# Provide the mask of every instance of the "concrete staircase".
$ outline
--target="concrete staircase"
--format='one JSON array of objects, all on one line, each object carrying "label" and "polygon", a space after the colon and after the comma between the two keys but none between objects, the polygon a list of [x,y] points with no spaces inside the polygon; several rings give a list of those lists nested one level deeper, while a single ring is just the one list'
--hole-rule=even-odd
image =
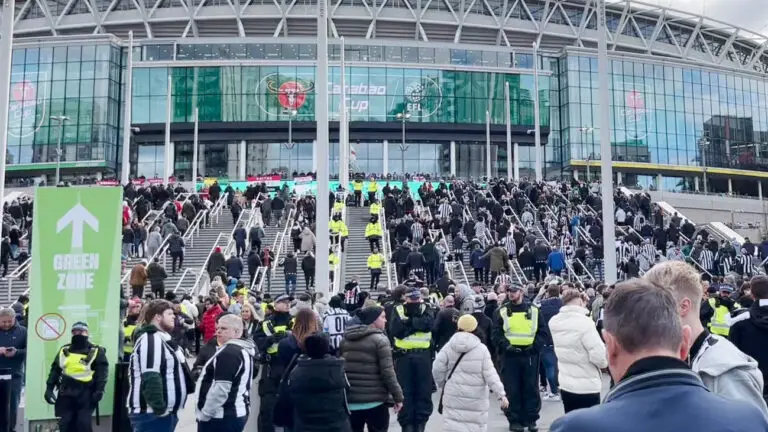
[{"label": "concrete staircase", "polygon": [[[370,253],[370,247],[365,235],[365,230],[367,225],[370,221],[370,213],[368,207],[348,207],[346,221],[349,232],[345,252],[342,257],[342,261],[344,279],[343,284],[352,279],[352,276],[358,276],[361,290],[376,292],[381,290],[374,289],[370,291],[370,272],[367,267],[367,260]],[[386,275],[384,272],[380,278],[380,284],[386,285]]]}]

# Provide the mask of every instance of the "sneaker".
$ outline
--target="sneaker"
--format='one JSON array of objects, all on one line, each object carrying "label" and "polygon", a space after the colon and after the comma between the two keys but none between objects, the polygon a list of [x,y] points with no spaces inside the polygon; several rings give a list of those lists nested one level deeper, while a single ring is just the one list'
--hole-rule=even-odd
[{"label": "sneaker", "polygon": [[543,386],[540,386],[540,393],[543,395],[547,395],[548,393],[547,387]]},{"label": "sneaker", "polygon": [[546,398],[547,401],[556,402],[560,402],[561,400],[561,398],[559,394],[557,394],[549,393]]}]

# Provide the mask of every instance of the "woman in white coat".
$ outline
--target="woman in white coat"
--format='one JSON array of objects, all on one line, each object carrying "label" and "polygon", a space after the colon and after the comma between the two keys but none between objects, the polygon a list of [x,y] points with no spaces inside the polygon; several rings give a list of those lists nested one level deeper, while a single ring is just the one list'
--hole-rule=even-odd
[{"label": "woman in white coat", "polygon": [[503,385],[492,362],[489,351],[478,336],[477,321],[472,315],[462,315],[457,322],[458,330],[438,353],[433,365],[433,375],[436,385],[442,389],[444,432],[483,432],[487,430],[489,402],[488,395],[489,387],[499,399],[502,408],[506,408],[508,404]]},{"label": "woman in white coat", "polygon": [[558,376],[563,404],[566,413],[576,409],[591,407],[600,403],[600,392],[602,388],[602,378],[601,369],[606,368],[608,364],[605,347],[597,331],[593,320],[588,317],[588,311],[586,307],[588,300],[587,296],[577,290],[566,290],[562,296],[563,306],[557,314],[551,318],[548,325],[553,339],[555,352],[558,362]]}]

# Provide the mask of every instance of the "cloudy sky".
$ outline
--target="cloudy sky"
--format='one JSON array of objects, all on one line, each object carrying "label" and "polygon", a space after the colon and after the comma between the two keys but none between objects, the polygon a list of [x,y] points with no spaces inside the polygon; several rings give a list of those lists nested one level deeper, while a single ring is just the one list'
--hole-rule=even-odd
[{"label": "cloudy sky", "polygon": [[705,15],[712,18],[768,35],[768,0],[642,0],[648,3],[656,3],[678,9],[700,14],[704,11]]}]

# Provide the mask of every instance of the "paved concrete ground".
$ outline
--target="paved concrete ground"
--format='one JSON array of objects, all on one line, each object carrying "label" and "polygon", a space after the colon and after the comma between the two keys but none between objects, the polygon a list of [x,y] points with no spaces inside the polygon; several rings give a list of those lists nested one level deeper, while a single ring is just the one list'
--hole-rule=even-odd
[{"label": "paved concrete ground", "polygon": [[[563,407],[561,402],[542,401],[541,419],[538,424],[541,431],[547,431],[552,423],[558,418],[563,415]],[[190,431],[195,430],[195,426],[194,405],[195,407],[194,395],[191,396],[186,405],[184,412],[180,413],[180,419],[177,430],[182,431]],[[504,416],[496,404],[494,397],[489,414],[489,432],[500,432],[508,430],[508,424]],[[439,393],[436,393],[433,397],[435,410],[429,421],[427,428],[427,432],[438,432],[442,430],[442,416],[437,413],[437,409]],[[256,395],[256,383],[254,383],[253,393],[254,397],[252,404],[252,414],[245,429],[247,431],[256,431],[256,418],[258,410],[259,399]],[[402,430],[396,420],[396,416],[392,413],[390,431],[395,432]],[[603,383],[604,390],[603,395],[607,391],[609,382],[608,376],[604,376]]]}]

